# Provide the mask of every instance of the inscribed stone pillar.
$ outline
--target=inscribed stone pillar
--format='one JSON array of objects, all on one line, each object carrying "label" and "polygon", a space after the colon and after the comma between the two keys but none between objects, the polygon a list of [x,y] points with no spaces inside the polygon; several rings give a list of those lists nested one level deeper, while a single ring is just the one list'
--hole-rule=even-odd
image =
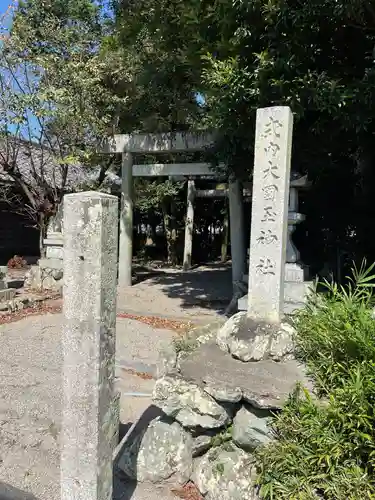
[{"label": "inscribed stone pillar", "polygon": [[133,216],[132,183],[132,157],[131,153],[122,153],[122,175],[121,198],[120,232],[119,266],[119,286],[131,286],[132,282],[132,263],[133,231]]},{"label": "inscribed stone pillar", "polygon": [[61,500],[112,500],[112,454],[118,439],[118,395],[115,391],[115,342],[118,226],[118,200],[115,196],[94,192],[68,194],[64,198],[64,297],[63,311],[64,315],[63,342],[63,420],[61,438]]},{"label": "inscribed stone pillar", "polygon": [[271,107],[257,110],[253,186],[250,254],[249,275],[248,314],[251,318],[274,322],[279,322],[283,311],[286,250],[291,156],[293,116],[289,107]]},{"label": "inscribed stone pillar", "polygon": [[231,250],[232,262],[232,282],[233,280],[234,294],[237,290],[236,282],[244,280],[242,279],[246,271],[246,260],[245,237],[245,233],[243,209],[243,196],[242,185],[237,179],[236,181],[230,182],[228,191],[229,199],[230,225]]},{"label": "inscribed stone pillar", "polygon": [[183,267],[184,271],[185,271],[191,268],[192,260],[192,247],[194,224],[194,208],[195,188],[195,184],[193,180],[189,180],[187,190],[187,211],[185,225],[184,255],[183,263]]}]

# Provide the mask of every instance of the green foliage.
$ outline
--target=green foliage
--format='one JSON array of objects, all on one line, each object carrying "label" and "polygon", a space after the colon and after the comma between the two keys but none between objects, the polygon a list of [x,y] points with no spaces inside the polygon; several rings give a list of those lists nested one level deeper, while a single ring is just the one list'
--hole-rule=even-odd
[{"label": "green foliage", "polygon": [[321,405],[312,399],[306,391],[296,390],[280,415],[274,422],[275,442],[258,450],[261,492],[263,499],[295,499],[311,500],[320,498],[334,500],[374,498],[375,492],[375,485],[373,472],[375,447],[373,404],[370,397],[374,390],[374,377],[366,369],[364,373],[357,372],[358,377],[350,382],[346,382],[331,392],[329,401],[325,405]]},{"label": "green foliage", "polygon": [[141,178],[135,178],[134,184],[135,198],[135,205],[138,210],[143,213],[147,213],[151,210],[161,210],[162,204],[165,200],[173,198],[179,195],[184,184],[183,182],[176,182],[164,179],[151,181]]},{"label": "green foliage", "polygon": [[375,360],[375,322],[372,316],[371,306],[373,301],[372,291],[374,278],[371,274],[375,264],[366,269],[364,261],[359,270],[354,267],[352,275],[349,279],[348,286],[324,283],[328,293],[322,296],[312,297],[306,308],[297,314],[293,320],[298,333],[298,354],[307,364],[318,383],[322,391],[328,391],[338,383],[345,374],[350,374],[353,367],[353,360],[360,363],[370,360]]},{"label": "green foliage", "polygon": [[65,190],[77,188],[82,179],[76,164],[87,165],[98,164],[98,146],[103,136],[107,134],[118,101],[104,84],[108,68],[100,53],[100,45],[103,29],[100,10],[95,0],[23,0],[15,6],[12,27],[0,47],[0,164],[22,195],[16,198],[4,188],[0,194],[1,200],[10,203],[14,210],[32,219],[41,231],[41,241],[49,217],[54,214]]},{"label": "green foliage", "polygon": [[230,425],[221,432],[212,438],[210,443],[212,447],[217,447],[221,446],[226,443],[230,442],[232,439],[233,427],[234,426]]},{"label": "green foliage", "polygon": [[259,481],[264,499],[298,499],[309,500],[320,498],[334,500],[375,498],[375,322],[371,315],[373,277],[372,272],[374,265],[367,269],[364,263],[359,270],[355,269],[347,288],[326,284],[328,291],[326,295],[310,302],[309,306],[295,317],[298,353],[306,364],[320,394],[321,399],[312,396],[299,385],[279,416],[274,419],[275,442],[258,451]]},{"label": "green foliage", "polygon": [[108,83],[118,96],[127,95],[131,98],[119,111],[119,126],[122,131],[127,132],[137,130],[148,132],[161,132],[185,130],[191,126],[200,109],[195,100],[195,93],[199,84],[201,51],[197,43],[196,30],[198,19],[200,1],[186,2],[179,0],[171,2],[164,0],[156,3],[152,0],[113,0],[115,19],[112,28],[106,39],[103,50],[113,60],[114,72]]},{"label": "green foliage", "polygon": [[[307,252],[318,269],[326,262],[336,257],[338,248],[375,258],[375,240],[372,236],[372,222],[375,215],[374,196],[375,177],[373,144],[375,101],[374,67],[375,25],[374,6],[367,0],[308,0],[304,2],[289,0],[255,0],[250,2],[227,0],[162,0],[156,3],[151,0],[114,0],[115,20],[102,48],[113,69],[107,83],[119,97],[129,97],[118,110],[118,125],[121,131],[214,130],[218,132],[214,155],[209,157],[216,166],[223,161],[227,172],[247,180],[252,175],[255,114],[258,107],[274,105],[290,105],[295,115],[292,168],[307,173],[313,182],[305,227],[311,236]],[[195,96],[198,91],[204,98],[204,104],[198,107]]]},{"label": "green foliage", "polygon": [[115,103],[111,95],[103,84],[106,72],[106,63],[101,58],[99,53],[101,30],[98,8],[92,0],[67,1],[61,2],[35,0],[21,1],[14,14],[14,19],[9,38],[5,40],[0,53],[1,112],[0,117],[1,133],[41,144],[47,144],[60,163],[66,161],[70,163],[84,158],[88,151],[96,149],[98,141],[107,129],[112,117]]},{"label": "green foliage", "polygon": [[185,336],[173,339],[173,345],[175,350],[177,354],[187,354],[194,351],[198,346],[198,345],[197,341],[193,338],[189,337],[189,335],[185,335]]}]

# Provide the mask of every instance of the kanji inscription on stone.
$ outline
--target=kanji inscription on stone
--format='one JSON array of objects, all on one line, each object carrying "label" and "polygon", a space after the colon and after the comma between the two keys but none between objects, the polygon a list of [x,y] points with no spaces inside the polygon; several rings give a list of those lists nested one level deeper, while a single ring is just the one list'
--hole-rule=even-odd
[{"label": "kanji inscription on stone", "polygon": [[250,253],[249,276],[248,315],[253,318],[277,323],[281,320],[283,303],[286,251],[291,153],[293,118],[290,107],[271,107],[257,110],[253,186]]}]

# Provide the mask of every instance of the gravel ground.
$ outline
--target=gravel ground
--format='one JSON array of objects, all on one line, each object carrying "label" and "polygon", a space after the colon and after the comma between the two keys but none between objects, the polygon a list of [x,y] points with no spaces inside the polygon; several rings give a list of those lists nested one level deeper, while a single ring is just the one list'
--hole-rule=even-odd
[{"label": "gravel ground", "polygon": [[[33,494],[40,500],[56,500],[60,499],[59,488],[59,440],[61,421],[61,338],[62,314],[47,314],[23,319],[17,322],[0,326],[0,499],[8,500],[2,482]],[[171,339],[174,334],[167,330],[157,330],[137,321],[120,318],[117,325],[117,346],[118,362],[123,366],[127,367],[138,360],[146,367],[155,365],[160,347]],[[131,393],[151,394],[153,386],[153,380],[139,378],[118,367],[118,386],[121,392],[121,422],[130,425],[151,403],[150,397],[133,397]],[[139,485],[136,490],[129,484],[129,491],[124,493],[123,500],[158,500],[169,497],[169,490],[162,494],[156,490],[147,490],[146,486]],[[9,497],[16,500],[17,496]]]},{"label": "gravel ground", "polygon": [[[61,338],[62,314],[46,314],[41,316],[30,316],[13,323],[0,325],[0,500],[26,500],[34,496],[26,496],[26,492],[33,495],[39,500],[56,500],[60,499],[59,486],[59,441],[61,422]],[[231,267],[218,265],[202,267],[185,273],[169,269],[162,269],[157,273],[136,273],[136,282],[132,288],[118,289],[118,312],[198,322],[207,322],[220,316],[231,299]],[[125,429],[141,415],[151,404],[150,395],[154,382],[151,378],[143,378],[132,374],[132,370],[154,374],[160,348],[170,341],[176,333],[165,329],[159,329],[131,319],[118,318],[117,329],[117,366],[118,386],[121,393],[121,420]],[[168,488],[129,484],[127,490],[117,495],[116,500],[169,500],[175,498]],[[142,394],[142,397],[135,397],[134,393]]]},{"label": "gravel ground", "polygon": [[148,372],[149,370],[154,374],[160,350],[165,345],[170,343],[175,335],[175,333],[164,329],[155,329],[145,324],[141,324],[140,322],[122,318],[117,318],[117,348],[116,352],[118,364],[124,368],[131,368],[141,372]]}]

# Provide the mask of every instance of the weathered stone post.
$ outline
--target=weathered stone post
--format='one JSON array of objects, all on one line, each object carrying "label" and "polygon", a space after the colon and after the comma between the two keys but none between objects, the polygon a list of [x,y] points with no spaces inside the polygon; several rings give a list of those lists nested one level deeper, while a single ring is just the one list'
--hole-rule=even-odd
[{"label": "weathered stone post", "polygon": [[132,168],[133,162],[131,153],[122,153],[122,174],[121,197],[120,235],[119,266],[119,286],[131,286],[132,282],[132,258],[133,236],[133,211],[132,188],[133,181]]},{"label": "weathered stone post", "polygon": [[238,292],[236,283],[242,281],[246,270],[245,230],[244,226],[243,203],[243,192],[241,183],[237,180],[236,180],[229,183],[228,195],[229,195],[230,227],[231,250],[232,262],[232,278],[234,293]]},{"label": "weathered stone post", "polygon": [[249,275],[248,314],[252,318],[278,323],[283,313],[286,250],[291,157],[293,116],[289,107],[271,107],[257,110],[253,186],[250,254]]},{"label": "weathered stone post", "polygon": [[64,198],[64,294],[63,365],[63,416],[61,448],[61,500],[112,500],[112,453],[118,439],[119,415],[118,396],[115,392],[115,345],[118,223],[118,197],[95,192],[68,194]]},{"label": "weathered stone post", "polygon": [[191,268],[192,260],[192,247],[194,224],[194,208],[195,188],[195,184],[194,180],[188,180],[187,197],[187,211],[185,225],[184,253],[183,266],[183,270],[186,271]]}]

